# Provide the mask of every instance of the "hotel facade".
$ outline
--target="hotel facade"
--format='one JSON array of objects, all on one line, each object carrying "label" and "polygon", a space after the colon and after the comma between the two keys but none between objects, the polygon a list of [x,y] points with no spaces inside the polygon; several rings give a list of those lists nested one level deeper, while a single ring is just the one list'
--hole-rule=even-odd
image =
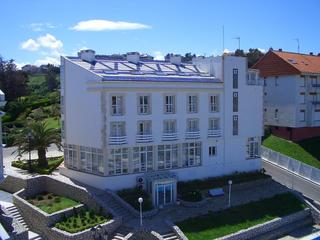
[{"label": "hotel facade", "polygon": [[134,52],[119,56],[107,56],[97,55],[91,50],[80,51],[77,57],[61,57],[61,107],[62,135],[65,154],[65,167],[60,171],[65,175],[84,183],[103,189],[117,190],[141,186],[151,193],[154,205],[159,206],[169,204],[177,199],[177,181],[185,181],[223,175],[238,172],[256,171],[260,169],[260,145],[263,132],[263,90],[256,70],[248,70],[246,58],[227,56],[207,57],[198,57],[187,63],[181,61],[181,56],[173,55],[167,61],[158,61],[149,56],[144,56]]}]

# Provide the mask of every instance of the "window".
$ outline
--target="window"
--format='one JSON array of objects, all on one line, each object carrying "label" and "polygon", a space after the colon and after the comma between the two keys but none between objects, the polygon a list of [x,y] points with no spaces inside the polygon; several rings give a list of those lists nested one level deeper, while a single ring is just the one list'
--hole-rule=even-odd
[{"label": "window", "polygon": [[263,82],[264,86],[267,86],[266,78],[265,76]]},{"label": "window", "polygon": [[187,119],[187,132],[198,132],[199,130],[199,120],[197,119]]},{"label": "window", "polygon": [[275,86],[279,86],[278,80],[278,76],[275,76]]},{"label": "window", "polygon": [[274,116],[275,119],[278,119],[278,109],[275,109]]},{"label": "window", "polygon": [[183,166],[197,166],[201,164],[201,142],[192,142],[188,143],[183,143]]},{"label": "window", "polygon": [[210,146],[209,149],[209,157],[212,157],[216,156],[216,152],[217,154],[216,150],[216,146]]},{"label": "window", "polygon": [[77,157],[77,149],[76,145],[67,144],[65,148],[66,163],[68,167],[74,168],[78,168]]},{"label": "window", "polygon": [[151,135],[152,133],[151,121],[149,120],[145,121],[139,121],[138,124],[138,135]]},{"label": "window", "polygon": [[111,149],[109,153],[108,163],[109,175],[114,175],[125,174],[129,172],[129,165],[128,148],[121,148],[117,149]]},{"label": "window", "polygon": [[219,112],[219,95],[210,95],[209,98],[209,112]]},{"label": "window", "polygon": [[300,102],[301,104],[305,104],[306,97],[305,92],[301,92],[300,95]]},{"label": "window", "polygon": [[247,159],[254,159],[259,157],[260,138],[258,137],[250,137],[252,138],[248,138],[247,143]]},{"label": "window", "polygon": [[169,145],[159,145],[158,148],[158,169],[168,169],[178,167],[178,145],[176,144],[171,144],[173,145],[167,144]]},{"label": "window", "polygon": [[209,130],[220,130],[220,119],[218,118],[210,118],[209,121]]},{"label": "window", "polygon": [[112,104],[111,108],[112,110],[111,114],[114,115],[122,115],[124,111],[123,110],[123,96],[112,96],[111,102]]},{"label": "window", "polygon": [[301,122],[304,122],[305,120],[305,110],[300,110],[300,114],[299,118]]},{"label": "window", "polygon": [[236,89],[238,88],[238,69],[233,69],[233,88]]},{"label": "window", "polygon": [[176,120],[164,120],[163,132],[166,133],[176,133]]},{"label": "window", "polygon": [[301,87],[305,87],[306,85],[306,76],[302,75],[301,76],[300,85]]},{"label": "window", "polygon": [[188,103],[187,107],[188,113],[197,113],[198,111],[198,96],[196,95],[189,95],[188,98]]},{"label": "window", "polygon": [[102,151],[101,149],[93,148],[84,146],[80,146],[80,169],[87,172],[103,174],[104,172],[103,160]]},{"label": "window", "polygon": [[236,135],[238,135],[238,117],[239,116],[235,115],[233,117],[233,133],[234,137]]},{"label": "window", "polygon": [[124,136],[126,135],[125,128],[125,122],[123,121],[119,122],[112,122],[110,123],[111,127],[111,132],[110,130],[111,136],[112,137],[119,137]]},{"label": "window", "polygon": [[134,147],[133,150],[133,163],[132,161],[133,167],[133,172],[141,172],[152,171],[153,169],[153,147],[151,146],[144,146],[140,147]]},{"label": "window", "polygon": [[86,171],[91,172],[92,170],[92,165],[91,152],[91,148],[89,147],[80,146],[80,169]]},{"label": "window", "polygon": [[169,114],[174,114],[176,110],[175,107],[175,101],[176,103],[175,96],[173,95],[166,95],[164,98],[165,105],[164,106],[164,113]]},{"label": "window", "polygon": [[151,110],[150,97],[149,95],[142,95],[138,97],[138,114],[151,114]]},{"label": "window", "polygon": [[233,92],[233,112],[238,112],[238,92]]}]

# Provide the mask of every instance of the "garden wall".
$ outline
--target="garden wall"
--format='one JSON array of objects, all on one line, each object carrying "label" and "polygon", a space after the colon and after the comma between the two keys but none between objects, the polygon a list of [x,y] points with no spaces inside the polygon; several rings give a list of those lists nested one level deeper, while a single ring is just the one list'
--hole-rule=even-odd
[{"label": "garden wall", "polygon": [[9,175],[0,183],[0,189],[10,193],[13,193],[18,191],[26,187],[26,181],[27,180],[23,179]]}]

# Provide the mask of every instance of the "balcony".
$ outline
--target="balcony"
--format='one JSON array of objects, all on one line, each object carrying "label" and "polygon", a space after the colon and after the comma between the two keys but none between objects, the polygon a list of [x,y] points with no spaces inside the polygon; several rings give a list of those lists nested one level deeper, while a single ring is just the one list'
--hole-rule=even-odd
[{"label": "balcony", "polygon": [[320,88],[320,83],[312,83],[312,87],[315,88]]},{"label": "balcony", "polygon": [[222,130],[208,130],[208,138],[210,138],[221,137],[222,135]]},{"label": "balcony", "polygon": [[263,85],[262,82],[259,77],[259,71],[254,69],[249,69],[247,75],[247,85],[261,85],[261,86]]},{"label": "balcony", "polygon": [[151,142],[153,141],[152,134],[138,134],[136,137],[136,142],[139,143],[146,143]]},{"label": "balcony", "polygon": [[163,133],[162,136],[162,141],[173,141],[178,139],[178,133],[176,132],[174,133]]},{"label": "balcony", "polygon": [[190,132],[186,132],[186,139],[196,139],[200,138],[200,131],[194,131]]},{"label": "balcony", "polygon": [[127,142],[127,136],[110,136],[109,139],[109,144],[112,145],[119,145],[126,144]]},{"label": "balcony", "polygon": [[314,100],[313,99],[312,104],[316,105],[320,104],[320,100]]}]

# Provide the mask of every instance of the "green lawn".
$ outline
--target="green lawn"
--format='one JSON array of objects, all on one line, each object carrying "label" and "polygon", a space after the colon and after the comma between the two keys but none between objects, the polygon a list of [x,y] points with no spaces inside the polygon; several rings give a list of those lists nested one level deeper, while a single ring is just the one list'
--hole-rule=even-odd
[{"label": "green lawn", "polygon": [[60,127],[60,118],[56,118],[50,117],[51,118],[46,118],[45,121],[47,122],[48,126],[48,128],[54,128],[59,129]]},{"label": "green lawn", "polygon": [[298,200],[295,196],[290,193],[284,193],[286,194],[277,195],[271,198],[239,206],[233,207],[229,209],[214,213],[210,213],[199,217],[188,219],[177,224],[188,238],[190,240],[209,240],[224,236],[253,226],[262,223],[266,222],[278,217],[282,217],[304,209],[306,206]]},{"label": "green lawn", "polygon": [[60,222],[55,224],[55,227],[62,230],[72,233],[76,233],[103,223],[111,219],[111,216],[105,216],[98,214],[94,213],[93,211],[83,210],[76,214],[63,220]]},{"label": "green lawn", "polygon": [[297,142],[293,142],[271,135],[263,141],[263,145],[271,149],[279,152],[283,154],[291,157],[305,163],[315,167],[320,168],[320,153],[319,149],[320,143],[320,137],[304,140]]},{"label": "green lawn", "polygon": [[[52,158],[48,158],[48,167],[44,168],[37,165],[37,161],[32,161],[32,171],[41,174],[51,174],[63,161],[63,157],[54,157]],[[22,160],[20,161],[14,161],[10,164],[14,167],[16,167],[25,170],[29,170],[29,165],[27,160]]]},{"label": "green lawn", "polygon": [[150,194],[149,194],[146,192],[137,188],[134,188],[130,189],[126,189],[118,191],[117,193],[122,199],[128,203],[138,211],[140,206],[137,198],[142,197],[144,201],[143,201],[142,205],[143,211],[147,211],[153,209],[152,202]]},{"label": "green lawn", "polygon": [[27,199],[30,203],[36,206],[45,212],[50,214],[58,211],[79,205],[80,203],[74,200],[70,199],[66,197],[54,195],[53,193],[42,193],[32,198]]},{"label": "green lawn", "polygon": [[45,78],[46,75],[44,74],[34,74],[29,76],[29,80],[28,85],[31,86],[38,86],[44,83],[46,79]]}]

